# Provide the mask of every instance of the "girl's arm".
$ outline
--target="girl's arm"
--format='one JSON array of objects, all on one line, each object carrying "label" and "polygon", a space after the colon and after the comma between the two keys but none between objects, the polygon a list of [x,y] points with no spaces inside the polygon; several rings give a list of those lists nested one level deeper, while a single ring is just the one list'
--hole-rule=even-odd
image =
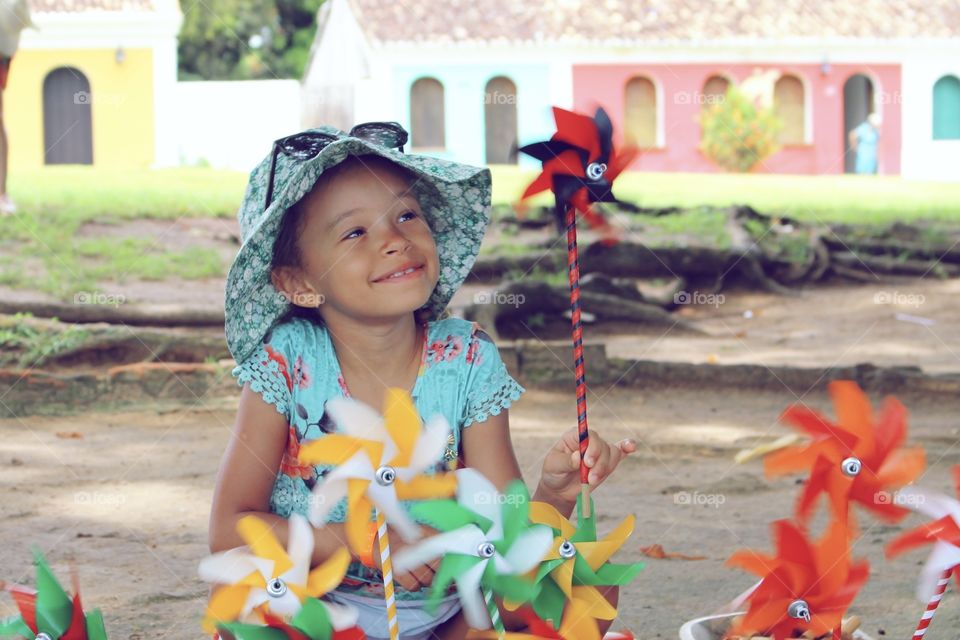
[{"label": "girl's arm", "polygon": [[[269,513],[269,500],[287,442],[289,426],[287,420],[250,388],[249,383],[244,385],[233,430],[219,469],[214,494],[209,527],[209,544],[211,552],[217,552],[245,545],[236,531],[236,522],[245,515],[256,515],[271,526],[279,541],[286,547],[288,536],[288,524],[285,518]],[[315,542],[312,565],[321,563],[341,547],[346,539],[344,525],[331,523],[314,531]]]}]

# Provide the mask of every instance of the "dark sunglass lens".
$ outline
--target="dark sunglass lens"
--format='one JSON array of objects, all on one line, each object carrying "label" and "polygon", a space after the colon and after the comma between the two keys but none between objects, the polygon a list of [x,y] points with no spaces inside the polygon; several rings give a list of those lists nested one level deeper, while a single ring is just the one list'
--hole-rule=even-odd
[{"label": "dark sunglass lens", "polygon": [[350,135],[356,137],[387,147],[401,149],[406,142],[408,137],[407,133],[399,124],[383,122],[381,123],[366,123],[355,126],[351,131]]},{"label": "dark sunglass lens", "polygon": [[316,156],[327,145],[336,139],[332,137],[318,134],[296,136],[285,140],[282,146],[284,152],[289,155],[300,158],[306,158]]}]

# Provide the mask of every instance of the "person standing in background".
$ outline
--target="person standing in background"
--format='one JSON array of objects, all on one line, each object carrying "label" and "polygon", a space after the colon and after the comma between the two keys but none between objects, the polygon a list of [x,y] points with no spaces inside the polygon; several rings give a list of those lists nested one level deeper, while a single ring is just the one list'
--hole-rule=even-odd
[{"label": "person standing in background", "polygon": [[878,167],[878,146],[880,135],[879,129],[882,123],[881,115],[872,112],[866,120],[849,133],[850,150],[856,154],[855,169],[855,174],[876,174]]},{"label": "person standing in background", "polygon": [[7,192],[8,150],[8,142],[3,115],[3,107],[4,95],[12,59],[19,46],[20,34],[23,29],[33,26],[30,17],[27,0],[0,0],[0,215],[9,215],[16,212],[16,207]]}]

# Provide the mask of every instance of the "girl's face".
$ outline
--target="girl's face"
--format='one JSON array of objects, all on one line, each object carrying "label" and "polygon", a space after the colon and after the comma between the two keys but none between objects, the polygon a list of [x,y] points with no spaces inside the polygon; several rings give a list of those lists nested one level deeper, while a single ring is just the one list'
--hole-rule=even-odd
[{"label": "girl's face", "polygon": [[282,288],[296,305],[318,308],[325,320],[333,314],[359,319],[382,319],[401,316],[422,307],[428,300],[438,281],[439,267],[436,247],[432,234],[404,173],[387,161],[367,157],[356,159],[305,197],[301,233],[297,241],[301,259],[300,268],[281,268]]}]

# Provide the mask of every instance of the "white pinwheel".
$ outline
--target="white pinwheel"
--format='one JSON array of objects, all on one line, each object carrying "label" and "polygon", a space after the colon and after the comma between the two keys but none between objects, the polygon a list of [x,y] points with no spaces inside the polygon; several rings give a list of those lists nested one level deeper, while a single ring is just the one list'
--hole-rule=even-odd
[{"label": "white pinwheel", "polygon": [[444,594],[451,581],[455,581],[467,623],[475,629],[489,628],[491,622],[482,589],[502,595],[514,601],[527,601],[533,596],[535,585],[523,576],[538,565],[549,551],[553,541],[552,529],[542,525],[532,525],[529,520],[527,492],[521,481],[516,481],[501,495],[481,473],[467,467],[456,472],[458,485],[456,502],[450,500],[421,503],[413,508],[414,514],[443,532],[395,553],[394,564],[396,571],[409,570],[439,557],[443,560],[434,578],[430,600],[435,601]]},{"label": "white pinwheel", "polygon": [[351,398],[336,398],[327,402],[326,409],[341,432],[326,435],[303,445],[300,450],[300,461],[312,464],[327,464],[335,466],[314,489],[309,514],[310,521],[317,526],[324,524],[330,511],[343,499],[347,500],[346,527],[349,545],[357,553],[369,552],[367,533],[374,507],[407,542],[420,538],[420,528],[400,505],[400,500],[419,500],[451,496],[455,490],[456,478],[451,474],[423,475],[424,471],[438,462],[446,446],[451,427],[442,415],[437,414],[423,426],[409,395],[400,389],[388,389],[384,417],[370,407]]},{"label": "white pinwheel", "polygon": [[[908,507],[933,519],[934,520],[902,534],[888,544],[886,548],[887,558],[892,557],[912,548],[933,542],[933,548],[918,580],[917,597],[924,602],[929,602],[937,590],[939,580],[949,572],[960,567],[960,503],[957,499],[916,486],[911,485],[900,489],[895,495],[897,504]],[[952,469],[957,492],[960,496],[960,464]],[[892,497],[887,493],[888,500]]]}]

